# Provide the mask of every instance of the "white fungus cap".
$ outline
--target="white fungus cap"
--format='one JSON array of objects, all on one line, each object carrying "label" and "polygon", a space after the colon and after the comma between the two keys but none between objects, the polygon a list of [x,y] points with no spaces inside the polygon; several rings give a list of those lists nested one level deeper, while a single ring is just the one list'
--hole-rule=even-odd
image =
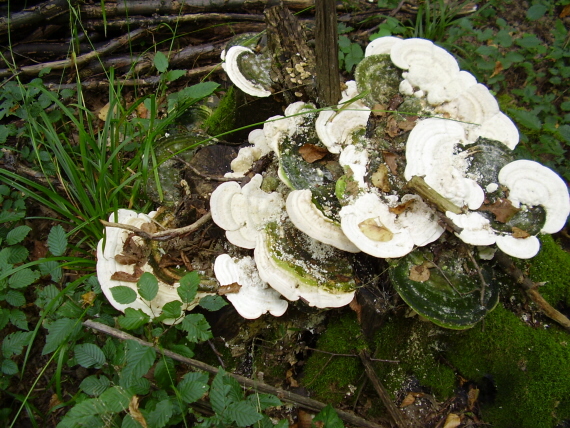
[{"label": "white fungus cap", "polygon": [[438,218],[434,210],[424,202],[419,195],[406,194],[402,198],[401,203],[406,204],[413,201],[398,217],[397,222],[403,227],[408,230],[415,245],[419,247],[426,245],[437,240],[443,234],[445,230],[439,223]]},{"label": "white fungus cap", "polygon": [[[123,248],[130,232],[122,228],[106,227],[105,232],[105,239],[100,240],[97,247],[97,278],[106,297],[113,307],[123,312],[128,308],[139,309],[152,318],[160,316],[163,306],[167,303],[174,301],[182,301],[176,290],[180,284],[176,283],[171,285],[158,280],[159,290],[155,298],[150,301],[144,300],[138,293],[136,283],[111,279],[112,275],[117,272],[134,273],[134,265],[122,265],[115,260],[115,256],[123,253]],[[147,223],[151,223],[156,212],[152,212],[147,215],[124,209],[119,209],[117,213],[118,217],[115,222],[140,228]],[[112,295],[111,287],[124,286],[130,288],[138,294],[134,302],[127,304],[118,303]],[[190,310],[196,306],[201,298],[208,294],[199,292],[193,302],[182,305],[182,310]],[[153,269],[148,262],[139,268],[144,272],[154,273]],[[166,324],[171,324],[175,322],[180,322],[182,318],[178,320],[170,319],[162,320]],[[115,221],[115,215],[111,214],[109,218],[110,223]],[[138,237],[134,237],[133,240],[143,240]]]},{"label": "white fungus cap", "polygon": [[495,115],[500,112],[498,104],[495,98],[490,92],[487,87],[481,84],[477,84],[468,88],[459,94],[455,99],[443,104],[436,109],[437,112],[447,114],[449,118],[480,125]]},{"label": "white fungus cap", "polygon": [[333,308],[345,306],[353,300],[355,291],[332,293],[320,287],[307,284],[301,277],[294,275],[289,271],[281,268],[279,264],[274,260],[268,250],[266,232],[262,231],[258,236],[254,256],[260,278],[288,300],[295,301],[301,298],[305,300],[308,305],[320,308]]},{"label": "white fungus cap", "polygon": [[370,42],[365,49],[365,57],[373,55],[378,55],[387,54],[389,55],[393,46],[398,43],[400,43],[404,40],[399,38],[390,36],[386,36],[377,38]]},{"label": "white fungus cap", "polygon": [[388,207],[376,194],[368,193],[359,197],[350,205],[345,206],[340,210],[341,226],[346,236],[362,251],[373,256],[381,258],[390,258],[401,257],[411,252],[414,246],[414,242],[410,233],[407,229],[396,224],[396,215],[390,212]]},{"label": "white fungus cap", "polygon": [[225,296],[232,304],[239,314],[246,319],[255,319],[268,312],[274,316],[280,316],[284,314],[288,306],[288,302],[282,298],[280,294],[263,282],[259,276],[254,260],[250,256],[239,259],[233,259],[227,254],[222,254],[216,258],[214,266],[214,272],[218,281],[222,286],[236,283],[242,286],[237,293],[228,293]]},{"label": "white fungus cap", "polygon": [[558,232],[563,228],[570,213],[570,200],[567,185],[554,171],[536,162],[528,160],[517,160],[506,165],[499,171],[499,182],[510,190],[508,198],[514,206],[519,208],[521,204],[532,206],[542,206],[546,212],[546,220],[541,232],[550,234]]},{"label": "white fungus cap", "polygon": [[347,167],[352,171],[352,179],[356,181],[360,189],[365,189],[368,187],[363,179],[366,176],[369,159],[369,152],[363,148],[360,148],[353,145],[349,145],[341,151],[339,158],[339,164],[345,168],[346,171]]},{"label": "white fungus cap", "polygon": [[312,193],[308,188],[303,190],[294,190],[287,196],[286,207],[289,218],[296,228],[318,241],[327,244],[344,251],[355,253],[360,251],[344,234],[339,224],[328,218],[316,207],[312,201]]},{"label": "white fungus cap", "polygon": [[526,238],[516,238],[510,235],[497,235],[496,242],[497,247],[510,256],[522,259],[528,259],[534,257],[539,252],[540,246],[540,240],[535,236],[530,236]]},{"label": "white fungus cap", "polygon": [[258,97],[267,97],[271,95],[271,92],[260,85],[252,82],[245,77],[240,70],[238,64],[238,57],[245,53],[255,54],[252,50],[246,47],[236,45],[231,47],[225,54],[223,58],[225,60],[222,64],[223,68],[232,82],[240,89],[247,94]]},{"label": "white fungus cap", "polygon": [[462,229],[461,233],[456,234],[462,241],[468,244],[479,246],[485,246],[495,244],[497,236],[491,226],[489,220],[484,217],[480,214],[476,212],[469,212],[465,214],[455,214],[447,210],[446,216],[451,219],[456,226]]}]

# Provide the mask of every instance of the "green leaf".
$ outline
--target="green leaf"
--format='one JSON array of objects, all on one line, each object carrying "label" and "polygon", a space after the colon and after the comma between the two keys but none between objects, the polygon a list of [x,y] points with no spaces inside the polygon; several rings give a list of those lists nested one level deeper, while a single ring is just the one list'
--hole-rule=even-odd
[{"label": "green leaf", "polygon": [[[27,318],[24,312],[18,309],[11,309],[9,312],[9,318],[11,323],[18,328],[22,329],[23,330],[29,330],[28,327],[28,323]],[[1,321],[0,323],[0,329],[4,327],[1,327]]]},{"label": "green leaf", "polygon": [[314,417],[313,422],[319,421],[323,423],[324,427],[329,428],[344,428],[344,425],[342,421],[338,416],[334,408],[329,404],[324,408]]},{"label": "green leaf", "polygon": [[18,373],[18,368],[17,364],[13,361],[9,359],[4,359],[2,362],[1,367],[1,371],[6,375],[10,376],[14,375]]},{"label": "green leaf", "polygon": [[3,308],[0,308],[0,330],[3,330],[4,328],[10,320],[11,310]]},{"label": "green leaf", "polygon": [[9,245],[13,245],[22,242],[27,235],[31,231],[31,227],[27,226],[19,226],[11,230],[10,230],[6,236],[6,243]]},{"label": "green leaf", "polygon": [[343,35],[344,36],[339,36],[338,44],[339,48],[343,53],[347,53],[350,52],[351,41],[350,40],[348,37]]},{"label": "green leaf", "polygon": [[540,39],[535,35],[531,34],[524,34],[522,38],[517,38],[516,40],[516,44],[520,46],[528,49],[537,47],[538,46],[542,43]]},{"label": "green leaf", "polygon": [[177,300],[166,303],[163,307],[161,315],[156,319],[160,321],[166,319],[177,319],[182,315],[181,307],[183,302]]},{"label": "green leaf", "polygon": [[170,399],[164,399],[158,403],[153,411],[149,412],[146,418],[149,427],[158,428],[163,428],[168,423],[171,418],[173,414],[173,405]]},{"label": "green leaf", "polygon": [[184,378],[178,383],[177,388],[181,398],[185,403],[189,404],[195,402],[204,396],[208,389],[208,376],[206,373],[192,372],[184,376]]},{"label": "green leaf", "polygon": [[150,317],[140,309],[126,308],[123,316],[118,316],[118,321],[120,326],[128,330],[133,330],[142,326],[150,322]]},{"label": "green leaf", "polygon": [[133,340],[128,340],[126,343],[127,347],[127,351],[126,355],[127,363],[122,372],[123,377],[128,378],[140,378],[147,373],[154,363],[156,356],[156,351],[152,348],[144,346]]},{"label": "green leaf", "polygon": [[131,288],[127,286],[118,286],[110,288],[113,297],[118,303],[123,304],[129,304],[135,301],[137,297],[137,293]]},{"label": "green leaf", "polygon": [[128,408],[131,398],[133,394],[130,392],[119,386],[115,386],[108,389],[100,395],[99,399],[104,408],[106,412],[120,412],[125,410]]},{"label": "green leaf", "polygon": [[219,86],[219,84],[212,82],[201,82],[186,89],[185,95],[189,98],[194,99],[202,99],[207,97],[211,95]]},{"label": "green leaf", "polygon": [[15,307],[19,307],[24,305],[26,304],[26,300],[24,294],[18,291],[13,290],[9,290],[5,295],[4,297],[7,302],[11,305]]},{"label": "green leaf", "polygon": [[511,36],[508,31],[504,29],[499,31],[496,35],[494,39],[496,43],[500,44],[502,47],[507,48],[511,46],[513,41]]},{"label": "green leaf", "polygon": [[154,65],[158,71],[158,72],[163,73],[167,70],[168,66],[168,60],[166,56],[161,52],[159,51],[155,53],[154,60]]},{"label": "green leaf", "polygon": [[198,343],[199,342],[205,341],[213,337],[208,323],[205,318],[202,314],[191,314],[187,315],[179,325],[181,329],[187,332],[187,337],[190,342]]},{"label": "green leaf", "polygon": [[282,403],[276,396],[269,394],[262,394],[256,393],[248,396],[247,401],[251,403],[255,408],[259,408],[260,410],[264,410],[269,407],[277,407],[282,405]]},{"label": "green leaf", "polygon": [[230,404],[227,409],[227,415],[233,420],[234,420],[239,427],[246,427],[253,424],[263,418],[252,405],[245,401],[241,401],[239,402]]},{"label": "green leaf", "polygon": [[547,11],[548,10],[547,6],[540,4],[535,4],[528,9],[526,15],[527,19],[534,21],[539,19],[542,18]]},{"label": "green leaf", "polygon": [[200,278],[197,272],[194,271],[187,274],[180,279],[180,286],[177,288],[177,292],[181,299],[183,303],[191,303],[195,298],[198,288],[200,282]]},{"label": "green leaf", "polygon": [[216,311],[227,305],[227,303],[222,296],[216,295],[208,295],[200,299],[199,305],[205,309],[209,311]]},{"label": "green leaf", "polygon": [[149,301],[153,300],[156,296],[159,290],[158,281],[156,277],[152,274],[148,272],[144,272],[141,276],[137,283],[137,287],[140,295],[145,300]]},{"label": "green leaf", "polygon": [[64,254],[67,247],[67,237],[64,229],[59,225],[57,225],[52,227],[48,236],[47,243],[49,251],[55,256],[61,256]]},{"label": "green leaf", "polygon": [[231,389],[231,386],[224,383],[224,379],[225,373],[222,369],[216,375],[212,383],[209,395],[211,405],[215,413],[221,416],[225,411],[228,406],[234,401],[228,397]]},{"label": "green leaf", "polygon": [[74,348],[76,362],[83,367],[88,368],[93,367],[97,368],[101,368],[105,364],[106,360],[105,356],[103,352],[97,345],[89,343],[76,345]]},{"label": "green leaf", "polygon": [[45,355],[54,351],[71,336],[77,334],[81,328],[81,323],[76,320],[67,318],[59,318],[47,327],[48,331],[48,335],[46,337],[46,343],[42,351],[42,355]]},{"label": "green leaf", "polygon": [[158,362],[155,367],[154,372],[154,378],[156,382],[159,387],[165,390],[170,388],[174,385],[175,377],[175,368],[174,359],[167,357],[162,357]]},{"label": "green leaf", "polygon": [[29,343],[30,336],[32,332],[17,331],[6,336],[2,343],[2,353],[5,358],[9,358],[13,355],[19,355],[23,352],[23,347],[28,345]]},{"label": "green leaf", "polygon": [[183,356],[187,358],[193,358],[195,354],[194,353],[189,347],[183,344],[172,344],[168,346],[170,350]]},{"label": "green leaf", "polygon": [[87,377],[83,380],[79,386],[86,394],[96,397],[100,395],[109,388],[111,383],[109,379],[104,375],[100,375],[100,378],[96,375],[92,375]]},{"label": "green leaf", "polygon": [[25,246],[21,245],[17,245],[4,249],[9,251],[7,258],[7,263],[13,264],[22,263],[28,258],[29,252]]},{"label": "green leaf", "polygon": [[53,260],[49,260],[44,262],[39,265],[39,269],[42,276],[50,275],[52,282],[59,282],[63,276],[63,272],[59,263]]},{"label": "green leaf", "polygon": [[17,221],[21,219],[25,216],[25,212],[13,212],[6,210],[4,210],[0,212],[0,223],[12,222]]},{"label": "green leaf", "polygon": [[186,74],[186,70],[169,70],[165,75],[165,79],[167,82],[171,82],[176,80],[185,75]]},{"label": "green leaf", "polygon": [[481,45],[475,51],[477,54],[485,56],[495,56],[498,52],[497,48],[493,46]]},{"label": "green leaf", "polygon": [[10,287],[15,289],[24,288],[35,282],[40,276],[39,271],[34,271],[28,268],[26,268],[18,271],[13,274],[10,278],[8,282]]},{"label": "green leaf", "polygon": [[143,428],[143,426],[132,417],[131,414],[127,413],[123,419],[121,426],[121,428]]},{"label": "green leaf", "polygon": [[508,111],[512,118],[514,118],[516,122],[525,127],[531,130],[540,130],[542,126],[541,122],[535,113],[529,111],[517,109],[509,109]]}]

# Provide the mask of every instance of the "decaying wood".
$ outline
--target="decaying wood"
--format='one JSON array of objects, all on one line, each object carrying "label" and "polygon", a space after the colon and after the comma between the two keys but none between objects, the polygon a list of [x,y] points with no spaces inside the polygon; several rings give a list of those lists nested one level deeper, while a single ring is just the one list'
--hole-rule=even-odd
[{"label": "decaying wood", "polygon": [[412,428],[414,425],[406,416],[395,404],[392,400],[388,392],[381,382],[377,375],[371,362],[369,354],[364,348],[359,354],[369,380],[380,397],[382,402],[388,411],[398,428]]},{"label": "decaying wood", "polygon": [[[121,340],[132,340],[144,346],[151,347],[161,354],[200,370],[213,374],[217,374],[219,369],[199,361],[185,357],[135,337],[124,332],[91,320],[87,320],[82,323],[86,328],[91,328]],[[226,373],[245,387],[251,388],[255,391],[276,395],[281,401],[295,404],[300,407],[311,411],[318,412],[327,406],[324,403],[302,396],[280,388],[276,388],[264,383],[231,373]],[[341,410],[337,410],[337,414],[341,419],[350,424],[355,426],[369,428],[387,428],[387,427],[371,422],[350,413]]]},{"label": "decaying wood", "polygon": [[315,35],[316,77],[316,82],[318,97],[318,101],[321,107],[336,105],[341,98],[340,83],[340,76],[338,58],[338,43],[336,5],[335,0],[315,0],[316,11],[315,18],[316,22]]},{"label": "decaying wood", "polygon": [[512,277],[515,279],[516,283],[520,285],[529,297],[539,308],[545,315],[566,329],[570,331],[570,320],[563,314],[551,306],[541,295],[538,290],[538,285],[525,276],[521,270],[517,268],[511,258],[499,250],[495,254],[495,258],[503,269]]},{"label": "decaying wood", "polygon": [[0,17],[0,35],[8,34],[8,32],[16,34],[25,28],[34,26],[40,23],[43,25],[48,24],[55,18],[68,15],[69,3],[74,4],[76,1],[60,0],[51,0],[29,8],[24,11],[15,13],[8,16],[4,16]]},{"label": "decaying wood", "polygon": [[268,47],[273,56],[271,76],[272,80],[283,85],[285,100],[289,103],[302,99],[306,101],[311,100],[316,100],[317,96],[315,82],[315,59],[314,54],[307,44],[307,38],[297,18],[282,4],[268,9],[265,13],[266,18]]}]

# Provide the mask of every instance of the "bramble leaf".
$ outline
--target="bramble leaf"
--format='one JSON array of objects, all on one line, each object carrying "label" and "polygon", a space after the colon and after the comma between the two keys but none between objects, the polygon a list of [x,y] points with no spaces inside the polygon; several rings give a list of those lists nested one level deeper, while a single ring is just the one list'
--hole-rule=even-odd
[{"label": "bramble leaf", "polygon": [[87,377],[83,380],[79,386],[85,393],[91,396],[97,397],[109,388],[110,384],[110,380],[104,375],[96,376],[98,375],[92,375]]},{"label": "bramble leaf", "polygon": [[137,283],[137,287],[140,295],[145,300],[149,301],[153,300],[156,296],[159,290],[158,281],[156,277],[152,274],[148,272],[144,272],[141,276]]},{"label": "bramble leaf", "polygon": [[60,225],[56,225],[52,227],[48,236],[47,243],[49,251],[55,256],[61,256],[64,254],[67,247],[67,237],[64,229]]},{"label": "bramble leaf", "polygon": [[7,232],[6,239],[6,243],[9,245],[13,245],[22,242],[27,235],[31,231],[31,227],[27,226],[19,226]]},{"label": "bramble leaf", "polygon": [[106,360],[105,356],[101,349],[97,345],[90,343],[86,343],[84,344],[79,344],[74,347],[75,357],[77,363],[83,367],[87,368],[91,367],[100,368],[105,364]]},{"label": "bramble leaf", "polygon": [[42,355],[45,355],[54,351],[65,341],[71,336],[79,332],[81,328],[81,323],[76,320],[67,318],[60,318],[47,327],[48,331],[48,335],[46,337],[46,343],[42,351]]},{"label": "bramble leaf", "polygon": [[127,378],[131,377],[136,378],[140,378],[147,373],[154,363],[156,356],[156,351],[152,348],[144,346],[133,340],[129,340],[126,342],[127,346],[127,352],[126,356],[127,360],[127,364],[124,368],[122,373],[123,377]]},{"label": "bramble leaf", "polygon": [[118,316],[118,321],[120,326],[128,330],[133,330],[142,326],[150,322],[150,317],[140,309],[126,308],[123,316]]},{"label": "bramble leaf", "polygon": [[204,396],[204,395],[208,390],[208,376],[206,373],[192,372],[184,376],[183,380],[178,383],[177,388],[183,401],[188,404],[195,402]]},{"label": "bramble leaf", "polygon": [[135,301],[137,297],[137,293],[134,290],[127,286],[118,286],[110,288],[113,297],[118,303],[123,304],[129,304]]}]

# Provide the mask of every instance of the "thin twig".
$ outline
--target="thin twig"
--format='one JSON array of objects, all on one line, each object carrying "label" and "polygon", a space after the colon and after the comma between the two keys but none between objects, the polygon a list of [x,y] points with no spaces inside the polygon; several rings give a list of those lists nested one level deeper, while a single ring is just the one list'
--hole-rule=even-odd
[{"label": "thin twig", "polygon": [[474,265],[480,279],[481,283],[481,293],[480,302],[481,306],[484,306],[484,304],[485,288],[489,286],[488,285],[484,277],[481,269],[470,251],[468,250],[467,252],[468,256]]},{"label": "thin twig", "polygon": [[[135,337],[129,334],[106,325],[90,320],[82,322],[85,327],[94,329],[121,340],[133,340],[144,346],[151,347],[161,354],[200,370],[217,375],[219,369],[204,363],[200,361],[188,358]],[[275,395],[281,400],[285,402],[292,403],[300,407],[308,410],[318,412],[327,406],[324,403],[302,396],[280,388],[276,388],[264,383],[231,373],[226,374],[235,379],[241,384],[253,390]],[[388,428],[386,427],[366,420],[350,413],[340,410],[335,410],[340,418],[351,425],[368,428]]]},{"label": "thin twig", "polygon": [[131,231],[142,238],[147,240],[166,241],[192,232],[198,229],[211,219],[211,213],[207,213],[194,223],[190,225],[179,228],[166,230],[153,233],[149,233],[143,230],[133,226],[119,223],[110,222],[103,220],[99,221],[106,227],[113,227]]}]

